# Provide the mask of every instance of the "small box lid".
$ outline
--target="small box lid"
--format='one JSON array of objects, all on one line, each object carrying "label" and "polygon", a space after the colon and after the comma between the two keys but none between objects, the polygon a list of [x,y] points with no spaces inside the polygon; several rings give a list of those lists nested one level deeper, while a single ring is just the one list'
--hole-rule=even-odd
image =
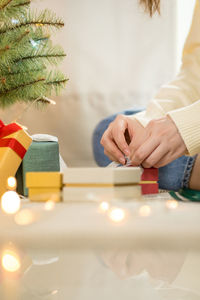
[{"label": "small box lid", "polygon": [[64,172],[64,184],[79,183],[92,183],[92,184],[96,183],[100,184],[105,183],[117,184],[130,183],[136,183],[140,182],[141,178],[141,168],[137,167],[117,168],[105,168],[95,167],[93,168],[67,168]]},{"label": "small box lid", "polygon": [[57,187],[61,188],[62,186],[62,173],[58,172],[27,172],[26,175],[26,184],[28,188],[31,187]]}]

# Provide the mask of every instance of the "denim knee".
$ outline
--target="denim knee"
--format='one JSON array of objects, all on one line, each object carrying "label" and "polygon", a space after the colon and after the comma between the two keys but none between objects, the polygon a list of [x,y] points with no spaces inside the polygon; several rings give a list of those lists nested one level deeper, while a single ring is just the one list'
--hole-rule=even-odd
[{"label": "denim knee", "polygon": [[196,158],[196,156],[182,156],[169,164],[163,167],[159,168],[159,188],[168,190],[172,190],[177,191],[182,188],[187,187],[188,187],[189,181],[191,174]]}]

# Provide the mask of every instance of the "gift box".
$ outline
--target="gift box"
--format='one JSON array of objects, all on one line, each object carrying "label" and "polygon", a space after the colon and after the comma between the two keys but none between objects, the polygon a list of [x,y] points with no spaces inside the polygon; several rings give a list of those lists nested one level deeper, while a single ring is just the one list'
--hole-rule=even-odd
[{"label": "gift box", "polygon": [[156,194],[159,192],[158,183],[158,169],[156,168],[144,168],[143,171],[141,178],[141,185],[142,193],[143,195],[150,194]]},{"label": "gift box", "polygon": [[7,178],[11,176],[15,176],[16,172],[20,165],[22,160],[25,155],[27,150],[32,142],[31,138],[22,128],[22,127],[15,123],[13,123],[6,125],[0,120],[0,196],[6,191],[7,182]]},{"label": "gift box", "polygon": [[28,190],[28,196],[31,201],[41,202],[51,200],[56,202],[60,202],[62,199],[61,191],[62,189],[62,174],[58,172],[27,172],[26,175],[26,182]]},{"label": "gift box", "polygon": [[28,192],[26,184],[26,172],[59,172],[60,170],[59,150],[59,146],[57,137],[45,134],[37,134],[32,136],[33,141],[31,146],[27,152],[24,158],[20,169],[17,175],[17,178],[19,183],[19,187],[18,192],[24,196],[28,196]]},{"label": "gift box", "polygon": [[77,201],[104,200],[108,200],[114,198],[132,199],[141,197],[141,188],[139,184],[141,176],[141,168],[131,168],[68,168],[64,171],[63,184],[63,195],[64,201],[69,201],[73,200]]}]

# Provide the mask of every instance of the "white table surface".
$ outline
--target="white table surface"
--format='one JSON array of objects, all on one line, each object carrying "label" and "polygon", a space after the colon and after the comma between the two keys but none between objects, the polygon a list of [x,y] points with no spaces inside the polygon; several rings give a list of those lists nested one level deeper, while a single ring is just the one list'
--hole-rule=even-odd
[{"label": "white table surface", "polygon": [[[15,224],[15,216],[9,216],[1,211],[0,220],[0,246],[12,245],[16,246],[17,252],[21,253],[30,259],[31,263],[28,269],[15,283],[11,282],[0,285],[0,298],[7,300],[64,300],[68,299],[73,300],[108,300],[112,299],[119,300],[123,299],[128,300],[200,300],[199,280],[200,276],[200,257],[198,253],[200,246],[200,204],[180,202],[176,210],[170,210],[166,208],[166,200],[171,198],[168,194],[162,194],[157,197],[149,198],[143,201],[113,202],[112,206],[123,208],[126,212],[126,217],[124,221],[117,224],[110,220],[107,213],[100,213],[98,203],[58,203],[52,211],[44,210],[45,203],[23,203],[21,210],[30,209],[35,219],[34,223],[24,226]],[[148,217],[139,217],[139,209],[143,204],[151,206],[152,214]],[[12,296],[8,299],[6,295],[12,292]]]},{"label": "white table surface", "polygon": [[[123,222],[117,223],[110,220],[106,213],[99,212],[98,203],[77,203],[69,202],[57,203],[52,211],[44,211],[44,203],[23,203],[22,208],[31,209],[36,218],[35,222],[25,226],[17,225],[14,220],[14,216],[10,216],[0,213],[0,226],[4,229],[0,231],[0,239],[1,243],[11,241],[16,243],[25,247],[35,248],[39,244],[41,248],[76,248],[80,249],[85,248],[103,248],[113,246],[137,249],[147,249],[149,248],[182,250],[189,247],[194,250],[200,250],[200,204],[196,203],[187,203],[179,202],[177,209],[173,210],[167,209],[165,205],[166,199],[170,199],[169,194],[163,194],[156,197],[150,198],[143,201],[133,201],[125,202],[123,201],[113,202],[112,206],[123,208],[126,212],[126,217]],[[138,212],[140,207],[146,203],[152,208],[152,214],[147,217],[141,217]]]}]

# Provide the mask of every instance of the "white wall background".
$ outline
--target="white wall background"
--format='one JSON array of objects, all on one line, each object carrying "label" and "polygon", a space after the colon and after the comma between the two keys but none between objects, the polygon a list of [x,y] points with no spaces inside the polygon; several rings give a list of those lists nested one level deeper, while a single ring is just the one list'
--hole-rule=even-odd
[{"label": "white wall background", "polygon": [[179,69],[181,62],[181,54],[184,44],[187,35],[189,30],[192,18],[194,6],[195,4],[195,0],[176,0],[177,4],[176,15],[177,15],[176,28],[176,44],[177,48],[176,55],[177,55],[176,62],[176,66],[177,70]]},{"label": "white wall background", "polygon": [[[43,112],[31,109],[20,121],[29,128],[29,132],[34,133],[42,132],[57,135],[60,142],[61,152],[68,165],[77,166],[87,166],[94,165],[91,144],[91,137],[95,126],[104,117],[130,107],[145,106],[159,87],[173,77],[180,62],[180,57],[183,40],[188,30],[192,8],[193,0],[162,1],[162,15],[149,18],[138,5],[138,0],[54,0],[36,0],[34,6],[38,8],[51,8],[64,19],[66,24],[65,29],[55,36],[55,41],[62,44],[67,54],[67,57],[62,67],[64,71],[70,79],[66,89],[61,96],[57,98],[57,107],[49,107]],[[1,118],[8,123],[21,110],[21,106],[15,106],[1,113]]]}]

